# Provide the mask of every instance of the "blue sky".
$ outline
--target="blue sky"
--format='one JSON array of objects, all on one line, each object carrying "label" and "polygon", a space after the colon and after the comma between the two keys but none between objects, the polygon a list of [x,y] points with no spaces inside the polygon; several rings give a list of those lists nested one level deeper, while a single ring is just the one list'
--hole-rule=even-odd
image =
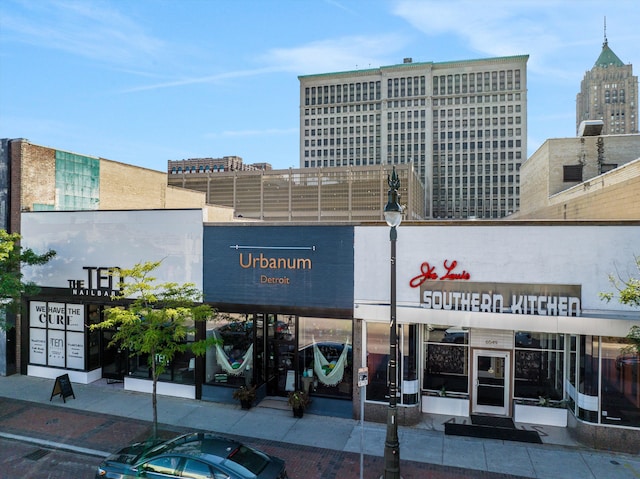
[{"label": "blue sky", "polygon": [[0,138],[26,138],[36,144],[165,171],[168,160],[238,155],[247,163],[268,162],[275,168],[299,167],[299,75],[361,69],[396,64],[408,56],[417,62],[436,62],[528,54],[529,156],[548,138],[575,136],[575,98],[585,71],[591,69],[601,51],[605,15],[609,45],[623,62],[634,64],[634,75],[640,70],[640,2],[633,0],[610,2],[586,0],[433,1],[421,0],[88,0],[3,0],[0,4]]}]

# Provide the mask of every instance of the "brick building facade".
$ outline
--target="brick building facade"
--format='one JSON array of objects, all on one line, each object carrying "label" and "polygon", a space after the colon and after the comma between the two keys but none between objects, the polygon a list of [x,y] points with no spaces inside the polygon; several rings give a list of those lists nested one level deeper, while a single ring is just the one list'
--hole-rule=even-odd
[{"label": "brick building facade", "polygon": [[[21,233],[20,217],[22,211],[105,210],[202,208],[205,221],[219,221],[224,222],[233,220],[233,208],[208,206],[204,193],[168,186],[166,173],[117,162],[98,157],[78,154],[32,143],[25,139],[1,139],[0,147],[0,227],[11,233]],[[20,344],[19,316],[15,333],[12,328],[0,337],[0,375],[11,374],[21,369],[20,349],[15,346],[12,334],[16,334],[15,343]]]}]

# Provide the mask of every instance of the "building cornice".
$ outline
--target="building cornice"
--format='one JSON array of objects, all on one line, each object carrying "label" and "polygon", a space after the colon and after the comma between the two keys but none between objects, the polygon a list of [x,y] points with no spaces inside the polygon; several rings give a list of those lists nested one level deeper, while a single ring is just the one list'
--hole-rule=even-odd
[{"label": "building cornice", "polygon": [[325,73],[298,76],[298,80],[309,80],[317,78],[365,76],[378,75],[391,70],[400,70],[404,71],[409,70],[448,68],[466,66],[472,65],[477,63],[490,64],[501,64],[517,62],[522,62],[526,63],[530,55],[521,55],[501,57],[451,61],[443,62],[417,62],[403,63],[394,65],[384,66],[378,68]]}]

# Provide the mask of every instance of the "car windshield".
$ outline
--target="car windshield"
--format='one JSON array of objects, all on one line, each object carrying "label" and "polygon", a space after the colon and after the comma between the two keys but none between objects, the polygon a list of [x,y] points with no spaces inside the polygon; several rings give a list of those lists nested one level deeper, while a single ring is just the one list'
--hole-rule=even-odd
[{"label": "car windshield", "polygon": [[228,459],[242,466],[254,474],[259,475],[267,466],[269,462],[269,458],[265,455],[257,451],[246,446],[241,445],[229,454]]},{"label": "car windshield", "polygon": [[176,447],[177,445],[196,440],[198,435],[192,434],[187,435],[179,436],[175,438],[158,444],[148,449],[138,456],[137,460],[148,459],[152,457],[156,456]]}]

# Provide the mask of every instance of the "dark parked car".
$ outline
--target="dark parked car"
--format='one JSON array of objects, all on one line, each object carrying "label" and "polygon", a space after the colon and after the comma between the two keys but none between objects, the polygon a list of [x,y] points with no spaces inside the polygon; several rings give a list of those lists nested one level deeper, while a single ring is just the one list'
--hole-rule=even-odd
[{"label": "dark parked car", "polygon": [[287,479],[284,461],[230,439],[207,433],[191,433],[164,442],[146,443],[137,443],[126,447],[109,457],[99,465],[95,479],[133,479],[143,477],[150,479],[190,478],[195,479]]},{"label": "dark parked car", "polygon": [[469,330],[454,328],[450,328],[445,331],[445,334],[441,341],[447,343],[466,344],[468,341],[468,336]]},{"label": "dark parked car", "polygon": [[640,354],[624,354],[626,355],[621,355],[616,358],[616,368],[621,369],[625,367],[637,368],[640,363]]}]

